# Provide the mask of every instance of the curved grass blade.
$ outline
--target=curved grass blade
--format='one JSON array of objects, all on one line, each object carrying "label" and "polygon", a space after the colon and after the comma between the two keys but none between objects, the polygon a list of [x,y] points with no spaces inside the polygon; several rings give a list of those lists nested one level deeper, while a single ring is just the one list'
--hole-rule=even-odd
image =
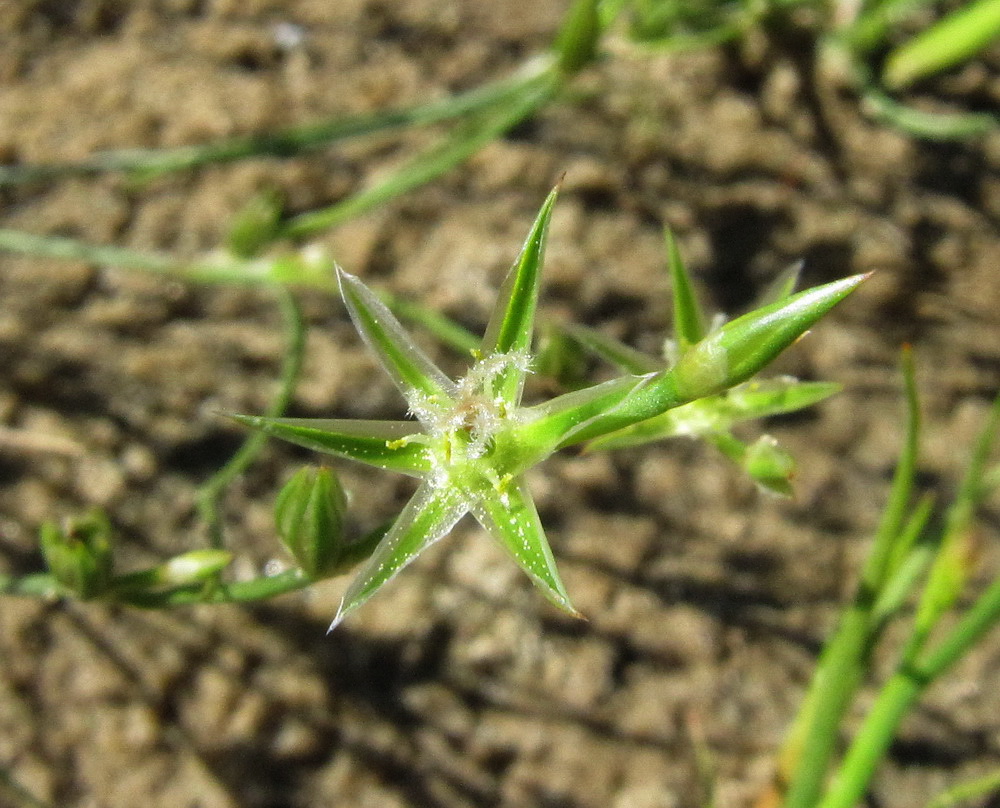
[{"label": "curved grass blade", "polygon": [[379,421],[344,419],[274,418],[226,413],[226,417],[280,439],[317,451],[414,476],[422,476],[430,470],[431,464],[417,424],[412,421]]},{"label": "curved grass blade", "polygon": [[425,481],[410,500],[364,566],[349,585],[329,630],[333,630],[348,614],[360,606],[425,549],[447,534],[468,510],[467,502],[461,492],[453,487],[437,487]]},{"label": "curved grass blade", "polygon": [[[558,190],[554,188],[542,205],[519,256],[507,274],[486,330],[480,350],[483,357],[501,353],[526,352],[530,349],[540,284],[541,270],[548,227]],[[496,374],[493,384],[493,393],[500,396],[509,404],[518,404],[526,371],[512,363]]]},{"label": "curved grass blade", "polygon": [[337,268],[341,293],[352,320],[363,340],[376,355],[380,363],[410,404],[414,391],[430,399],[449,399],[455,397],[457,387],[414,342],[385,304],[357,278]]},{"label": "curved grass blade", "polygon": [[470,503],[470,510],[481,525],[515,560],[544,594],[548,600],[561,609],[575,616],[580,616],[571,603],[559,576],[553,555],[536,509],[523,481],[511,481],[503,490],[492,489]]},{"label": "curved grass blade", "polygon": [[0,185],[109,172],[131,172],[147,179],[208,164],[234,161],[264,155],[288,157],[325,146],[335,141],[408,127],[426,125],[476,113],[516,101],[550,66],[549,62],[540,60],[529,64],[515,75],[461,94],[415,106],[311,123],[274,132],[255,133],[199,144],[164,149],[134,148],[99,152],[77,163],[61,163],[18,165],[0,165]]},{"label": "curved grass blade", "polygon": [[482,113],[434,146],[419,154],[386,179],[328,207],[300,214],[287,222],[279,235],[293,239],[304,238],[373,209],[408,191],[430,182],[462,162],[528,117],[547,102],[561,86],[558,73],[546,71],[524,82],[516,94]]}]

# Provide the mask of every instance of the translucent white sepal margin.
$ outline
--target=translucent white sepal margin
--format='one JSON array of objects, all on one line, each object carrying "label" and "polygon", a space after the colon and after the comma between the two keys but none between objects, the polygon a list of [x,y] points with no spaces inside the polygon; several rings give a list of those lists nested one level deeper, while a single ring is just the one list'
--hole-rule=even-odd
[{"label": "translucent white sepal margin", "polygon": [[416,557],[421,552],[447,534],[469,509],[466,498],[455,488],[434,485],[431,481],[424,481],[406,505],[372,555],[352,581],[344,595],[337,613],[328,630],[332,631],[346,615],[361,605]]},{"label": "translucent white sepal margin", "polygon": [[575,616],[580,616],[571,603],[557,570],[554,558],[537,511],[523,480],[509,481],[505,488],[491,491],[489,495],[477,499],[470,503],[470,509],[475,518],[492,537],[507,551],[552,604]]},{"label": "translucent white sepal margin", "polygon": [[414,391],[426,397],[454,398],[456,386],[417,345],[384,303],[356,277],[338,267],[337,272],[342,297],[352,320],[361,337],[409,403]]}]

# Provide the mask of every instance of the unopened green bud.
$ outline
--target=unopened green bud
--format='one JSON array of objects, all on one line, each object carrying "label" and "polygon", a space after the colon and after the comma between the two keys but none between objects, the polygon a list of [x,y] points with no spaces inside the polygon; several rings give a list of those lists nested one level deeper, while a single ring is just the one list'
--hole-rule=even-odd
[{"label": "unopened green bud", "polygon": [[94,510],[84,515],[69,519],[62,528],[51,521],[42,525],[40,533],[41,549],[50,572],[57,581],[70,592],[82,599],[89,599],[100,595],[107,590],[112,574],[112,556],[111,527],[106,515],[100,510]]},{"label": "unopened green bud", "polygon": [[275,515],[277,530],[282,542],[302,569],[311,579],[318,580],[334,574],[345,548],[343,525],[343,517],[346,510],[346,496],[337,478],[331,469],[306,467],[298,471],[285,485],[279,493],[275,505]]},{"label": "unopened green bud", "polygon": [[266,190],[251,197],[247,203],[236,213],[228,235],[228,246],[231,253],[240,258],[254,258],[275,239],[279,228],[282,206],[280,194],[273,190]]},{"label": "unopened green bud", "polygon": [[675,390],[687,401],[714,394],[747,380],[765,366],[869,276],[856,275],[802,292],[744,315],[728,323],[690,348],[671,371]]},{"label": "unopened green bud", "polygon": [[795,469],[794,461],[791,455],[781,447],[773,437],[764,435],[748,448],[743,463],[746,471],[754,481],[767,490],[782,496],[791,496],[793,492],[791,482]]}]

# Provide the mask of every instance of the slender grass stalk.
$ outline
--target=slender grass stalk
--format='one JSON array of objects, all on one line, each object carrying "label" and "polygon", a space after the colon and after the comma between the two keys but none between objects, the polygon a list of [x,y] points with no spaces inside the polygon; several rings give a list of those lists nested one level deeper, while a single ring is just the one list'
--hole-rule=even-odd
[{"label": "slender grass stalk", "polygon": [[922,664],[904,664],[883,688],[862,725],[838,772],[831,783],[825,798],[818,804],[817,808],[851,808],[862,798],[876,769],[884,758],[901,722],[929,685],[941,676],[1000,622],[1000,580],[997,580],[962,618],[946,639]]},{"label": "slender grass stalk", "polygon": [[401,194],[427,183],[456,166],[527,118],[552,98],[561,85],[561,75],[548,71],[521,85],[521,91],[467,124],[435,146],[418,155],[384,181],[361,191],[329,207],[300,214],[284,224],[279,230],[279,237],[299,239],[334,226],[377,207]]},{"label": "slender grass stalk", "polygon": [[986,775],[958,784],[943,791],[927,804],[925,808],[951,808],[959,803],[979,798],[1000,792],[1000,769]]},{"label": "slender grass stalk", "polygon": [[[254,431],[245,440],[232,457],[196,491],[196,500],[199,514],[208,531],[210,546],[220,550],[224,544],[223,529],[219,511],[221,499],[228,486],[253,463],[266,442],[266,434]],[[281,417],[291,402],[303,363],[307,329],[300,309],[291,292],[279,288],[278,295],[287,334],[287,344],[283,361],[278,393],[267,411],[268,417]]]},{"label": "slender grass stalk", "polygon": [[976,0],[954,11],[935,24],[892,52],[887,58],[883,74],[883,81],[887,87],[898,90],[922,78],[947,69],[972,58],[1000,36],[1000,0]]},{"label": "slender grass stalk", "polygon": [[9,798],[17,808],[51,808],[50,804],[38,798],[14,778],[6,766],[0,765],[0,794]]},{"label": "slender grass stalk", "polygon": [[887,576],[888,564],[903,528],[905,513],[911,498],[917,462],[920,419],[911,352],[907,348],[903,354],[903,375],[906,393],[906,423],[904,444],[894,476],[888,504],[884,512],[856,593],[821,655],[806,696],[779,757],[779,779],[788,784],[785,808],[813,808],[820,794],[838,741],[838,728],[845,711],[865,673],[867,656],[874,638],[873,612]]},{"label": "slender grass stalk", "polygon": [[412,107],[314,123],[279,131],[239,136],[214,142],[169,149],[127,149],[104,152],[75,163],[0,166],[0,185],[110,172],[128,172],[147,178],[215,163],[230,162],[260,156],[288,157],[344,139],[408,127],[434,124],[510,103],[521,96],[540,74],[551,68],[551,57],[544,57],[530,62],[516,75],[455,96]]}]

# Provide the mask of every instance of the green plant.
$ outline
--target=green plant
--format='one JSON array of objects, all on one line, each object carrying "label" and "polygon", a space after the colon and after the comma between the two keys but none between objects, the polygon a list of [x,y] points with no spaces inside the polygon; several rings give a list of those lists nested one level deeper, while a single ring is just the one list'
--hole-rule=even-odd
[{"label": "green plant", "polygon": [[[504,546],[552,602],[572,612],[537,515],[522,480],[523,473],[559,449],[587,441],[590,451],[684,435],[707,437],[763,485],[786,493],[791,460],[767,438],[747,448],[729,432],[735,421],[803,408],[837,390],[835,385],[783,379],[746,382],[862,281],[862,275],[792,295],[790,283],[780,284],[760,307],[709,332],[673,240],[668,238],[668,261],[674,288],[675,326],[669,360],[647,357],[584,328],[570,327],[565,334],[626,371],[617,379],[579,388],[532,407],[521,404],[525,381],[533,363],[532,342],[546,232],[557,194],[552,193],[541,209],[518,260],[513,265],[482,340],[472,351],[474,363],[463,380],[453,382],[415,345],[383,301],[356,278],[336,269],[336,277],[345,303],[359,333],[403,395],[416,421],[353,421],[282,418],[301,362],[304,328],[290,297],[283,295],[291,336],[282,389],[270,413],[260,416],[230,415],[236,421],[310,448],[420,478],[418,492],[392,524],[345,545],[340,537],[342,503],[336,482],[325,472],[296,474],[278,498],[278,533],[300,566],[280,576],[226,585],[216,574],[227,559],[217,555],[198,559],[213,567],[182,581],[157,569],[122,577],[112,574],[111,539],[101,532],[100,559],[82,542],[48,573],[0,581],[5,591],[24,594],[77,594],[148,606],[223,600],[253,600],[307,585],[372,555],[343,599],[340,617],[357,607],[430,544],[445,535],[464,514],[470,513]],[[223,490],[259,451],[262,435],[253,435],[231,461],[203,486],[198,502],[215,553],[225,553],[216,504]],[[420,320],[441,332],[443,322],[424,313]],[[454,340],[459,332],[453,325],[442,332]]]},{"label": "green plant", "polygon": [[[976,570],[973,519],[976,509],[997,487],[997,467],[987,467],[1000,423],[1000,395],[994,401],[954,501],[948,505],[939,524],[932,523],[932,500],[926,496],[915,498],[920,421],[914,370],[910,351],[903,354],[903,373],[906,391],[907,421],[905,439],[890,495],[852,601],[846,607],[822,653],[801,710],[791,728],[779,758],[778,785],[771,801],[789,808],[848,808],[862,799],[901,722],[928,687],[944,675],[1000,621],[1000,577],[996,577],[970,605],[961,604],[959,599]],[[880,687],[874,703],[843,754],[838,754],[838,739],[849,707],[870,672],[885,628],[893,621],[908,624],[908,638],[896,652],[893,673]],[[977,781],[983,792],[995,783],[995,777]],[[983,793],[970,786],[965,794]]]},{"label": "green plant", "polygon": [[[557,450],[582,443],[586,451],[601,451],[683,435],[705,438],[744,468],[760,485],[784,494],[788,489],[791,461],[769,438],[745,446],[730,431],[736,421],[802,408],[836,391],[836,385],[752,377],[864,280],[859,275],[793,295],[796,271],[783,275],[748,314],[709,329],[674,240],[667,234],[667,261],[673,294],[673,329],[662,357],[648,356],[584,326],[545,324],[545,354],[532,351],[546,234],[557,194],[548,197],[507,277],[481,340],[434,312],[375,294],[356,278],[314,256],[308,262],[282,259],[281,270],[260,273],[256,278],[295,280],[297,268],[325,289],[335,281],[359,334],[402,394],[415,420],[371,421],[284,418],[304,350],[304,326],[292,296],[281,290],[290,343],[279,393],[267,415],[228,415],[255,431],[232,460],[202,487],[199,510],[209,531],[211,547],[192,550],[147,569],[122,573],[114,568],[114,533],[101,513],[42,528],[41,542],[49,572],[0,579],[0,591],[9,594],[96,599],[144,607],[256,600],[300,588],[361,565],[346,593],[333,625],[367,601],[428,546],[442,537],[469,512],[557,607],[575,613],[522,475]],[[922,694],[1000,621],[1000,578],[966,606],[958,598],[974,570],[970,526],[976,508],[1000,483],[1000,466],[988,464],[1000,420],[1000,396],[994,403],[957,496],[937,527],[928,497],[914,499],[919,422],[914,374],[908,352],[903,358],[908,407],[906,439],[889,502],[855,596],[821,656],[812,685],[780,755],[776,783],[762,804],[801,808],[846,808],[862,798],[900,723]],[[226,486],[254,459],[266,435],[421,480],[415,495],[392,522],[350,542],[343,535],[345,497],[330,469],[301,469],[287,482],[276,502],[276,531],[298,566],[276,576],[229,583],[224,573],[232,555],[226,550],[217,503]],[[848,707],[872,668],[877,644],[887,624],[909,618],[911,634],[869,714],[841,756],[837,742]],[[569,373],[572,390],[539,403],[522,403],[525,384],[536,365],[564,371],[582,349],[608,362],[623,374],[600,384],[586,384],[577,372]],[[413,343],[391,308],[421,324],[446,343],[472,354],[473,363],[461,381],[452,381]],[[943,794],[937,804],[994,787],[996,778],[990,775]]]}]

